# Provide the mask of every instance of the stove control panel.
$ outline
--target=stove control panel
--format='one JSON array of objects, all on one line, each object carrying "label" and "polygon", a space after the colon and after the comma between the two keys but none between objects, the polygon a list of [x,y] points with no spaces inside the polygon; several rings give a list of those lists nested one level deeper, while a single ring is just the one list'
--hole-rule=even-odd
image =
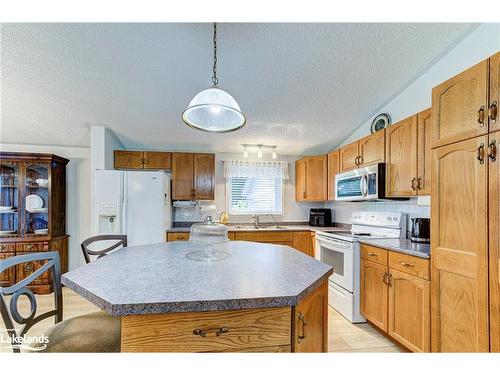
[{"label": "stove control panel", "polygon": [[405,216],[403,213],[397,212],[391,212],[369,211],[354,211],[351,217],[351,221],[353,225],[362,225],[377,226],[397,228],[401,228],[405,226],[404,224]]}]

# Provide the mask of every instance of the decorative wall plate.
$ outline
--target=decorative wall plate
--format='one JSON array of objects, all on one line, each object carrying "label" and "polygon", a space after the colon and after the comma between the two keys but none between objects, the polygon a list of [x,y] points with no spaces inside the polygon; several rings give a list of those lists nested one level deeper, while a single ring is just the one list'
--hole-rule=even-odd
[{"label": "decorative wall plate", "polygon": [[372,122],[371,127],[371,132],[372,134],[378,131],[382,130],[387,127],[391,124],[391,120],[389,115],[384,113],[377,115]]}]

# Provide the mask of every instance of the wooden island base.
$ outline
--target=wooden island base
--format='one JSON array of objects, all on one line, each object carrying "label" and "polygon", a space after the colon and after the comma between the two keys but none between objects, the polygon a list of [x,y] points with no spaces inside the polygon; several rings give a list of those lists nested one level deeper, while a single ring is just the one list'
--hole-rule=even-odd
[{"label": "wooden island base", "polygon": [[122,317],[121,352],[327,352],[328,298],[327,280],[311,293],[302,299],[297,306],[274,308],[159,314],[127,315]]}]

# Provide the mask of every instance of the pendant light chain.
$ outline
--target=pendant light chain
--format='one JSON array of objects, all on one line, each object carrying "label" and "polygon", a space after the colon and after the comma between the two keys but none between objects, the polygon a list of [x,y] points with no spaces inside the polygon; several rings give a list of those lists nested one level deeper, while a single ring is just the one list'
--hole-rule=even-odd
[{"label": "pendant light chain", "polygon": [[217,73],[217,25],[215,21],[213,24],[214,33],[213,31],[213,45],[214,43],[213,52],[214,52],[213,59],[213,74],[212,81],[214,86],[217,86],[219,81],[218,82]]}]

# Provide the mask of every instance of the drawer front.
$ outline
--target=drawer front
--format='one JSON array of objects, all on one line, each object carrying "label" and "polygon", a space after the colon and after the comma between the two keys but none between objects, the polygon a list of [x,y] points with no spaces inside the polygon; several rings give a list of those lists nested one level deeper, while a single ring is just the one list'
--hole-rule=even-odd
[{"label": "drawer front", "polygon": [[429,260],[412,256],[405,254],[394,252],[389,252],[389,267],[424,279],[430,280],[430,264]]},{"label": "drawer front", "polygon": [[35,252],[48,251],[48,242],[38,242],[36,243],[18,243],[17,246],[17,252]]},{"label": "drawer front", "polygon": [[16,244],[14,243],[11,243],[7,244],[0,244],[0,253],[15,253]]},{"label": "drawer front", "polygon": [[[27,263],[18,264],[16,267],[17,282],[19,282],[27,277],[38,269],[42,267],[47,261],[32,261]],[[28,285],[37,285],[48,284],[51,280],[49,272],[53,272],[49,270],[45,272],[34,280]]]},{"label": "drawer front", "polygon": [[189,240],[189,233],[187,232],[169,232],[171,233],[167,233],[167,240],[168,242],[175,241],[185,241]]},{"label": "drawer front", "polygon": [[274,232],[270,231],[256,231],[254,232],[235,232],[235,239],[242,241],[263,242],[267,243],[278,242],[293,242],[293,232],[289,232],[277,231]]},{"label": "drawer front", "polygon": [[361,244],[361,258],[383,265],[387,265],[388,263],[388,251],[384,249],[363,244]]},{"label": "drawer front", "polygon": [[210,352],[233,351],[255,351],[255,348],[288,347],[291,343],[291,307],[249,310],[216,311],[197,313],[186,313],[135,315],[122,316],[122,329],[121,352]]}]

